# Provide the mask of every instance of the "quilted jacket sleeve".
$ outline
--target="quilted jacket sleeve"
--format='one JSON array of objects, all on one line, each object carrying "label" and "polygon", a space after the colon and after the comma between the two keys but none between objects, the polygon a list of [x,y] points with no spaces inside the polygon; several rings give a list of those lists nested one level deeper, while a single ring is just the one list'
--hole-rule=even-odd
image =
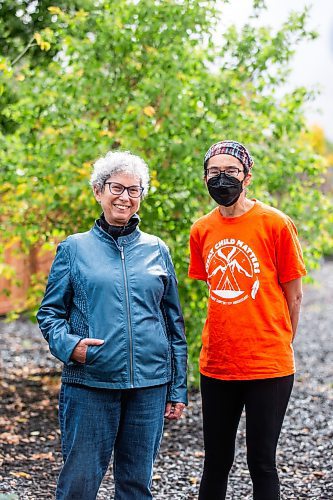
[{"label": "quilted jacket sleeve", "polygon": [[76,335],[71,334],[68,320],[72,297],[72,289],[70,277],[70,261],[68,245],[66,240],[58,245],[56,256],[52,265],[44,297],[40,306],[37,316],[38,323],[44,337],[49,344],[49,347],[52,354],[61,361],[67,364],[73,364],[70,360],[71,354],[81,337]]},{"label": "quilted jacket sleeve", "polygon": [[162,244],[162,252],[168,273],[168,281],[166,285],[162,303],[163,313],[166,323],[169,339],[171,345],[172,365],[172,379],[169,386],[168,395],[168,401],[187,403],[187,345],[185,335],[184,322],[179,299],[177,281],[173,265],[170,254],[166,246]]}]

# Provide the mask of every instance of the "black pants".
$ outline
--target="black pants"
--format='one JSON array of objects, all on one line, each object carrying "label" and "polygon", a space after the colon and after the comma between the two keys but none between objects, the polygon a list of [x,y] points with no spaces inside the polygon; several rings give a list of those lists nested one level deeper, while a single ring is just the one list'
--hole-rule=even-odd
[{"label": "black pants", "polygon": [[253,485],[253,499],[258,500],[278,500],[280,496],[279,480],[276,468],[276,448],[284,417],[293,385],[294,375],[270,379],[243,381],[224,381],[211,378],[201,375],[201,387],[205,454],[204,469],[200,485],[199,500],[220,500],[225,499],[229,472],[233,464],[235,447],[235,440],[241,414],[244,407],[246,414],[246,429],[247,461]]}]

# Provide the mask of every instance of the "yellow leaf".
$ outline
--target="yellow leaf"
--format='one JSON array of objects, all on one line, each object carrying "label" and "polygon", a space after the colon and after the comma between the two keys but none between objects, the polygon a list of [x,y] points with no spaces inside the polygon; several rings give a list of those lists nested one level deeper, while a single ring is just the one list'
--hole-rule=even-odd
[{"label": "yellow leaf", "polygon": [[184,73],[180,72],[178,72],[177,75],[176,75],[179,80],[184,81],[186,79],[186,75]]},{"label": "yellow leaf", "polygon": [[155,188],[158,188],[160,185],[160,183],[157,178],[157,171],[155,170],[153,170],[151,174],[151,186]]},{"label": "yellow leaf", "polygon": [[61,129],[56,129],[52,127],[46,127],[44,131],[44,135],[51,136],[59,136],[57,135],[61,134]]},{"label": "yellow leaf", "polygon": [[54,6],[50,6],[49,8],[48,6],[48,10],[51,14],[55,15],[58,15],[62,13],[61,9],[58,7]]},{"label": "yellow leaf", "polygon": [[89,175],[89,170],[88,172],[86,168],[80,168],[76,169],[76,171],[80,176],[84,178],[84,177],[88,177]]},{"label": "yellow leaf", "polygon": [[101,137],[105,136],[110,137],[110,138],[114,136],[114,133],[112,131],[108,130],[103,130],[99,132],[99,134]]},{"label": "yellow leaf", "polygon": [[16,274],[16,273],[15,269],[5,264],[1,263],[0,264],[0,276],[5,279],[8,280],[9,280],[15,276]]},{"label": "yellow leaf", "polygon": [[156,48],[149,46],[145,46],[145,48],[148,53],[157,54],[158,52]]},{"label": "yellow leaf", "polygon": [[146,106],[143,110],[144,114],[147,116],[151,117],[155,115],[155,109],[151,106]]},{"label": "yellow leaf", "polygon": [[7,182],[4,182],[1,186],[1,191],[4,192],[7,190],[12,190],[13,187],[11,183]]},{"label": "yellow leaf", "polygon": [[20,477],[26,478],[29,479],[31,478],[31,475],[25,472],[10,472],[10,474],[14,476],[19,478]]},{"label": "yellow leaf", "polygon": [[20,184],[19,184],[16,189],[16,194],[19,195],[25,194],[27,190],[28,186],[28,184],[24,183]]},{"label": "yellow leaf", "polygon": [[53,34],[53,30],[48,27],[46,27],[43,31],[43,32],[48,38],[52,36]]},{"label": "yellow leaf", "polygon": [[13,236],[10,241],[5,244],[5,249],[8,249],[14,246],[17,246],[20,242],[21,241],[19,237],[17,236]]},{"label": "yellow leaf", "polygon": [[35,33],[34,36],[34,38],[39,46],[40,46],[41,42],[42,42],[42,38],[40,34],[39,33]]},{"label": "yellow leaf", "polygon": [[88,16],[88,12],[85,11],[81,9],[76,13],[75,17],[80,19],[81,17],[81,19],[86,17]]},{"label": "yellow leaf", "polygon": [[43,40],[39,32],[34,34],[34,39],[35,39],[38,46],[44,51],[48,51],[49,50],[51,46],[49,42]]},{"label": "yellow leaf", "polygon": [[51,45],[50,44],[49,42],[43,41],[42,40],[41,46],[40,44],[41,50],[46,51],[50,50]]},{"label": "yellow leaf", "polygon": [[133,105],[128,105],[127,109],[126,110],[127,113],[133,113],[131,112],[136,111],[137,108]]}]

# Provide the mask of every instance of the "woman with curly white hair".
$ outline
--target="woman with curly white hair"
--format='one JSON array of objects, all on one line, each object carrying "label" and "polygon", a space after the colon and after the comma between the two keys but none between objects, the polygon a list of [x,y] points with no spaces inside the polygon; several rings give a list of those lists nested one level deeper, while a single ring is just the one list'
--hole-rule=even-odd
[{"label": "woman with curly white hair", "polygon": [[58,480],[56,496],[58,500],[80,498],[86,500],[94,500],[113,453],[114,457],[115,498],[119,500],[136,500],[152,498],[151,491],[152,467],[158,450],[163,428],[163,418],[179,419],[187,402],[186,383],[186,367],[187,355],[183,320],[179,302],[176,277],[168,249],[158,237],[140,231],[138,212],[142,198],[148,193],[149,175],[147,166],[142,159],[128,152],[110,152],[94,163],[91,184],[95,197],[104,211],[90,231],[70,236],[59,245],[50,273],[45,294],[37,316],[40,327],[53,355],[64,363],[59,403],[59,416],[64,464]]}]

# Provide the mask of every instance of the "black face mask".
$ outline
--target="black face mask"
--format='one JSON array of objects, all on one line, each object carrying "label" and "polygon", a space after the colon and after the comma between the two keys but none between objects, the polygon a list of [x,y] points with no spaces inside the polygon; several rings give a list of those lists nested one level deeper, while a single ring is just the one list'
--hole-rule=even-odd
[{"label": "black face mask", "polygon": [[210,195],[218,204],[228,207],[234,204],[238,199],[240,195],[243,190],[243,183],[235,177],[229,176],[222,172],[217,176],[215,176],[209,179],[207,183],[207,187]]}]

